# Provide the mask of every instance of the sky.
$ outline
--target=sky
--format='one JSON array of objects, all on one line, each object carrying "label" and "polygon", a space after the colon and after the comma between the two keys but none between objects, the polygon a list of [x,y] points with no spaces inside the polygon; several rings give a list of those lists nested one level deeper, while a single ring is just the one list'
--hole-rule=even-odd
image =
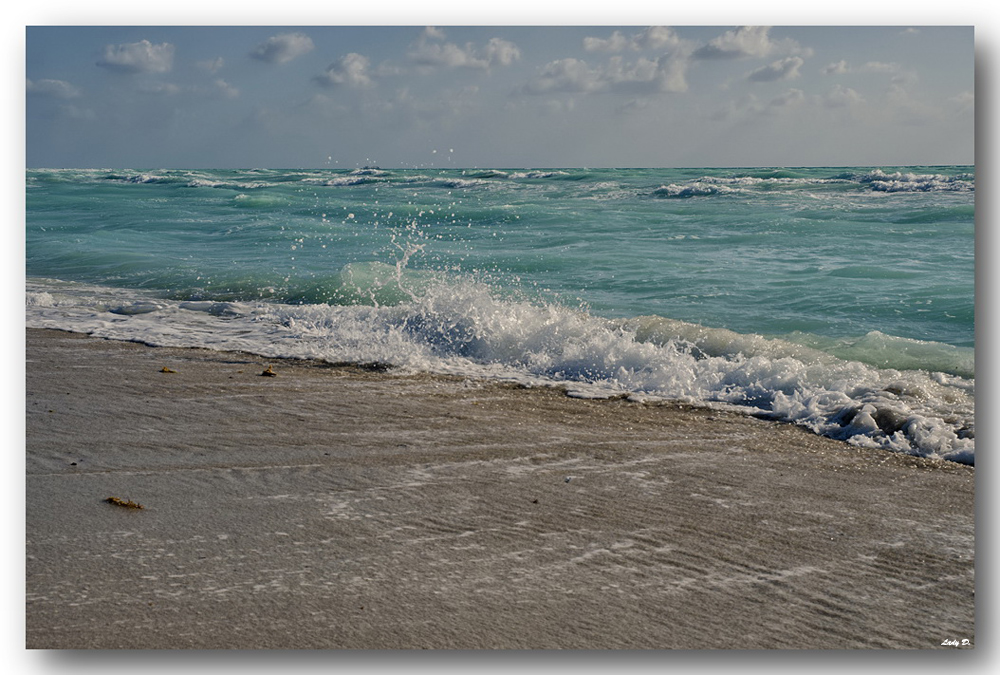
[{"label": "sky", "polygon": [[27,25],[25,51],[25,151],[27,167],[204,168],[508,167],[894,166],[974,163],[974,31],[972,26],[710,25],[515,25],[510,22],[490,25],[324,25],[180,26]]}]

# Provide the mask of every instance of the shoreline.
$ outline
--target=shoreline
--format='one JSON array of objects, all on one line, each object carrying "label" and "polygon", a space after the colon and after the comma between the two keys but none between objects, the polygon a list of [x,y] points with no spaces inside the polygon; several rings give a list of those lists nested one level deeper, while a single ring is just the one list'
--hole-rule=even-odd
[{"label": "shoreline", "polygon": [[[975,467],[851,446],[788,424],[687,405],[570,398],[557,389],[264,358],[239,353],[152,347],[45,329],[26,330],[27,648],[676,649],[935,649],[948,637],[974,642]],[[132,510],[103,501],[111,496],[144,506]]]}]

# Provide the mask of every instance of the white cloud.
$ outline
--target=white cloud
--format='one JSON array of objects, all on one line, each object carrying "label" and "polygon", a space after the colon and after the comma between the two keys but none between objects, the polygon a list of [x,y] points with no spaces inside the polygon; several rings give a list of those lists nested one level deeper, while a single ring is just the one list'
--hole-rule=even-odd
[{"label": "white cloud", "polygon": [[590,69],[584,61],[574,58],[564,58],[549,63],[542,67],[538,76],[527,84],[524,89],[527,93],[538,94],[554,92],[564,92],[583,93],[602,90],[602,86],[600,71]]},{"label": "white cloud", "polygon": [[750,72],[747,76],[747,79],[752,82],[771,82],[782,80],[794,79],[800,77],[799,69],[804,63],[803,59],[797,56],[793,56],[779,60]]},{"label": "white cloud", "polygon": [[358,88],[367,88],[375,85],[369,73],[370,63],[368,57],[352,52],[342,57],[329,66],[323,74],[315,77],[315,81],[325,86],[332,86],[343,85]]},{"label": "white cloud", "polygon": [[841,75],[850,72],[850,68],[846,60],[841,60],[839,61],[828,65],[821,70],[824,75]]},{"label": "white cloud", "polygon": [[658,80],[659,90],[663,92],[685,92],[689,88],[686,79],[686,72],[688,65],[688,60],[684,57],[661,57],[658,61]]},{"label": "white cloud", "polygon": [[62,99],[72,99],[80,96],[81,92],[79,88],[67,82],[61,80],[45,79],[34,81],[28,79],[26,85],[26,93],[35,96],[41,96]]},{"label": "white cloud", "polygon": [[662,26],[654,26],[648,28],[634,38],[634,42],[641,48],[661,49],[664,48],[674,48],[680,46],[682,42],[678,35],[670,28]]},{"label": "white cloud", "polygon": [[422,38],[438,40],[445,40],[445,34],[443,30],[439,28],[431,26],[426,26],[422,34]]},{"label": "white cloud", "polygon": [[209,73],[213,74],[219,71],[224,65],[224,60],[221,56],[213,59],[196,62],[197,67]]},{"label": "white cloud", "polygon": [[585,37],[583,43],[585,50],[591,52],[619,52],[627,50],[638,51],[644,49],[654,49],[675,48],[681,45],[681,40],[671,28],[662,26],[654,26],[627,37],[619,31],[615,31],[607,38]]},{"label": "white cloud", "polygon": [[174,52],[174,45],[167,43],[153,45],[147,39],[140,42],[106,46],[103,57],[98,61],[96,65],[112,70],[125,73],[160,73],[169,72],[172,68]]},{"label": "white cloud", "polygon": [[504,66],[508,66],[521,57],[520,51],[514,43],[495,37],[489,40],[483,51],[485,58],[491,65],[495,63]]},{"label": "white cloud", "polygon": [[695,58],[741,58],[750,56],[763,57],[768,56],[773,49],[768,33],[770,29],[769,27],[743,27],[731,30],[716,38],[694,52]]},{"label": "white cloud", "polygon": [[733,59],[753,57],[761,58],[780,53],[792,55],[811,56],[813,52],[811,48],[803,48],[793,39],[772,40],[769,34],[770,27],[754,26],[743,26],[725,33],[715,38],[693,52],[693,57],[701,59]]},{"label": "white cloud", "polygon": [[852,107],[860,104],[864,102],[864,98],[855,90],[838,84],[833,87],[824,99],[824,104],[829,108],[835,108]]},{"label": "white cloud", "polygon": [[607,38],[585,37],[583,43],[585,50],[589,52],[603,51],[606,52],[616,52],[623,51],[629,47],[631,42],[626,36],[619,31],[615,31]]},{"label": "white cloud", "polygon": [[860,69],[861,72],[876,73],[893,74],[899,72],[900,68],[899,64],[871,61],[863,65]]},{"label": "white cloud", "polygon": [[222,79],[216,79],[213,84],[216,91],[226,98],[237,98],[239,95],[239,90],[235,87],[227,83]]},{"label": "white cloud", "polygon": [[314,45],[310,37],[302,33],[283,33],[271,37],[259,45],[250,52],[250,57],[269,63],[284,64],[313,50]]},{"label": "white cloud", "polygon": [[633,63],[626,62],[621,56],[615,56],[608,60],[607,66],[592,68],[583,61],[575,58],[566,58],[548,63],[540,70],[539,75],[524,86],[521,91],[528,94],[563,93],[596,93],[612,91],[619,92],[648,93],[677,92],[686,91],[687,83],[685,78],[686,60],[667,56],[654,60],[642,57]]},{"label": "white cloud", "polygon": [[643,90],[651,89],[655,91],[660,89],[660,67],[659,62],[645,58],[639,58],[635,63],[627,63],[620,55],[610,58],[607,68],[602,72],[602,77],[609,87],[616,89],[626,89],[633,86]]},{"label": "white cloud", "polygon": [[462,46],[452,43],[429,42],[424,38],[442,39],[444,34],[439,31],[431,34],[425,29],[424,33],[408,54],[410,61],[421,67],[433,67],[456,68],[462,67],[486,70],[495,65],[507,66],[520,58],[521,54],[519,48],[513,43],[494,36],[481,51],[470,42]]}]

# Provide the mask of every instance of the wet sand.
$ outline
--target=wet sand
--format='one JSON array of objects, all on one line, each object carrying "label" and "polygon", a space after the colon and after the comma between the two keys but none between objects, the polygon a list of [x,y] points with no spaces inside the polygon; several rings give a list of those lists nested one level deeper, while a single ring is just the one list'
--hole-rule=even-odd
[{"label": "wet sand", "polygon": [[[148,347],[53,331],[28,330],[26,375],[26,640],[28,648],[677,649],[944,649],[947,638],[974,644],[974,467],[855,448],[794,427],[731,413],[676,405],[571,399],[558,390],[265,359],[245,354]],[[141,510],[108,503],[108,496],[143,505]]]}]

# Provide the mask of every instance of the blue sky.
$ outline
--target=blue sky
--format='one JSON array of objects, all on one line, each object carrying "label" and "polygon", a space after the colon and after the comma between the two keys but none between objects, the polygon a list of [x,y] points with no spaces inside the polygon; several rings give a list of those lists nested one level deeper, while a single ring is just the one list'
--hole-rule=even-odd
[{"label": "blue sky", "polygon": [[28,167],[188,167],[351,168],[369,163],[387,167],[740,166],[970,164],[974,162],[974,38],[971,26],[863,26],[671,25],[666,21],[648,25],[522,26],[501,15],[489,25],[321,26],[36,26],[27,28],[25,53],[26,155]]}]

